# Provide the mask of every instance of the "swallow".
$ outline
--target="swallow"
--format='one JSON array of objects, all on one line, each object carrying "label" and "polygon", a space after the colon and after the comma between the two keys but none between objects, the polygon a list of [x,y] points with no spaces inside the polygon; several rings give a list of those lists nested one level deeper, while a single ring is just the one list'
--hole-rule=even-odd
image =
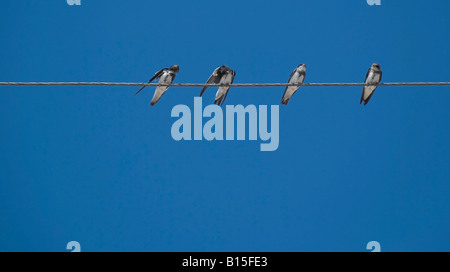
[{"label": "swallow", "polygon": [[[289,84],[302,84],[304,81],[306,75],[305,70],[306,72],[306,65],[301,63],[298,67],[293,70],[288,81]],[[287,105],[290,99],[299,88],[301,86],[287,86],[284,93],[282,97],[281,104],[283,104]]]},{"label": "swallow", "polygon": [[[379,64],[375,63],[373,63],[371,67],[369,69],[366,75],[365,82],[367,84],[378,84],[381,80],[382,76],[382,72]],[[369,86],[365,86],[363,87],[363,91],[361,96],[360,105],[364,100],[364,106],[368,103],[374,92],[377,87],[377,85],[373,85]]]},{"label": "swallow", "polygon": [[[168,68],[164,68],[154,74],[154,76],[147,82],[150,83],[157,78],[159,78],[158,84],[171,84],[175,78],[175,77],[179,70],[179,66],[175,64],[176,65],[173,65]],[[153,97],[150,104],[152,106],[156,104],[162,96],[167,90],[169,86],[157,86]],[[143,86],[142,88],[138,90],[135,94],[136,95],[143,89],[147,86]]]},{"label": "swallow", "polygon": [[[232,84],[236,73],[235,71],[230,69],[227,65],[222,65],[214,70],[214,71],[207,81],[207,84],[213,84],[211,83],[220,84],[225,84],[227,85]],[[216,94],[214,104],[220,105],[224,105],[223,104],[230,88],[230,86],[220,86]],[[201,97],[207,88],[207,86],[205,86],[202,90],[200,94],[200,98]]]}]

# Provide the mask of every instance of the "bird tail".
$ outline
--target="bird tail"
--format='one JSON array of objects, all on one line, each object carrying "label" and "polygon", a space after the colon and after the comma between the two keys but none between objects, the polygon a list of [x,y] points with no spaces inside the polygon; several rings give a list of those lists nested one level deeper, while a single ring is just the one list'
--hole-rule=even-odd
[{"label": "bird tail", "polygon": [[158,86],[151,101],[150,105],[153,106],[158,102],[163,95],[167,89],[168,88],[161,87],[163,86]]},{"label": "bird tail", "polygon": [[136,95],[143,90],[146,86],[144,86],[138,90],[135,94]]},{"label": "bird tail", "polygon": [[207,88],[206,85],[201,91],[201,92],[199,96],[202,97],[203,94]]},{"label": "bird tail", "polygon": [[360,101],[360,105],[364,100],[364,91],[365,91],[363,87],[363,90]]},{"label": "bird tail", "polygon": [[215,99],[214,104],[216,104],[220,106],[220,104],[223,98],[223,96],[219,97],[221,98]]},{"label": "bird tail", "polygon": [[162,93],[160,96],[156,96],[156,94],[151,101],[150,105],[153,106],[159,101],[162,96]]},{"label": "bird tail", "polygon": [[223,105],[227,96],[227,95],[229,91],[229,89],[228,89],[223,96],[221,100],[221,104],[219,105]]},{"label": "bird tail", "polygon": [[283,97],[281,101],[281,104],[287,105],[289,100],[290,99],[287,99]]}]

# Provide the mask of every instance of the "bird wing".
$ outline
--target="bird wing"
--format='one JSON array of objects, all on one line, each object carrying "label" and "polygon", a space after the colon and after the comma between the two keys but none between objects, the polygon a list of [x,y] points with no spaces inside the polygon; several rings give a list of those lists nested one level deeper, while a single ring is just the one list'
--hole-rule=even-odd
[{"label": "bird wing", "polygon": [[[374,92],[377,87],[377,85],[374,86],[364,86],[363,89],[362,96],[360,102],[361,105],[362,101],[364,101],[364,106],[365,105],[368,103]],[[377,82],[375,83],[378,84],[381,80],[382,76],[382,72],[381,70],[378,72],[372,72],[376,75],[377,74],[379,74],[379,77]],[[369,96],[364,100],[364,95],[366,90],[371,92],[370,93]],[[370,68],[369,71],[367,75],[366,74],[366,79],[365,83],[367,83],[367,78],[370,72]],[[365,89],[368,88],[373,88],[373,90],[371,89]]]},{"label": "bird wing", "polygon": [[[229,87],[230,88],[229,86],[223,97],[223,99],[221,99],[221,104],[219,101],[221,107],[222,104],[223,105],[224,102],[226,98],[229,91]],[[230,84],[232,84],[234,80],[234,78],[236,74],[236,73],[233,69],[232,72],[232,76]]]},{"label": "bird wing", "polygon": [[[299,86],[286,86],[285,91],[282,97],[281,103],[287,105],[287,104],[289,100],[297,90],[298,90]],[[305,79],[306,73],[303,72],[299,74],[300,83],[303,83],[304,79]],[[295,74],[297,70],[298,69],[294,69],[289,78],[288,83],[291,83],[291,80]]]},{"label": "bird wing", "polygon": [[[162,69],[154,74],[154,76],[147,82],[150,83],[155,79],[160,77],[167,68],[164,68]],[[147,86],[143,86],[142,88],[138,90],[135,94],[136,95],[143,89]]]},{"label": "bird wing", "polygon": [[[364,100],[364,94],[367,86],[364,86],[363,89],[360,101],[360,105]],[[368,69],[370,70],[368,70],[366,75],[365,80],[364,82],[367,83],[367,80],[371,70],[371,68]]]},{"label": "bird wing", "polygon": [[[297,69],[298,68],[295,69],[291,72],[288,82],[289,84],[291,80]],[[285,91],[283,95],[283,99],[285,96],[287,91],[290,86],[286,86]]]},{"label": "bird wing", "polygon": [[[221,76],[218,71],[220,67],[218,69],[217,67],[209,78],[206,83],[208,84],[215,83],[217,83],[216,84],[220,82]],[[207,86],[205,86],[202,90],[200,94],[200,98],[201,97],[207,88]]]},{"label": "bird wing", "polygon": [[[164,93],[168,90],[169,86],[157,86],[153,97],[151,101],[151,106],[155,105],[160,99]],[[163,73],[159,78],[158,84],[170,84],[172,83],[174,79],[176,74],[172,72],[168,72],[164,71],[167,73]]]}]

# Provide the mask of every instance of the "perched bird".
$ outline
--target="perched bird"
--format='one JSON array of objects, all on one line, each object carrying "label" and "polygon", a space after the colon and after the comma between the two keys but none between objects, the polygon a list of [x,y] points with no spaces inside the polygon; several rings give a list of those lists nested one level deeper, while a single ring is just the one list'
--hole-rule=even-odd
[{"label": "perched bird", "polygon": [[[306,75],[305,70],[306,72],[306,66],[305,64],[301,64],[296,68],[294,69],[290,76],[288,83],[293,84],[302,84],[304,81]],[[287,105],[290,99],[298,89],[301,86],[287,86],[284,93],[282,98],[281,103]]]},{"label": "perched bird", "polygon": [[[218,84],[232,84],[236,73],[227,66],[226,65],[222,65],[214,70],[214,71],[207,81],[207,84],[215,83]],[[224,102],[230,87],[231,86],[223,86],[218,88],[218,90],[216,94],[214,104],[221,105],[223,105]],[[200,98],[201,97],[207,88],[207,86],[205,86],[202,90],[200,94]]]},{"label": "perched bird", "polygon": [[[159,78],[159,79],[158,83],[165,84],[171,84],[173,81],[176,75],[179,70],[179,66],[175,64],[176,65],[173,65],[168,68],[164,68],[154,74],[154,76],[150,79],[148,83],[152,82],[154,79]],[[167,90],[169,86],[157,86],[153,97],[151,101],[151,106],[152,106],[158,102],[161,97]],[[138,90],[135,94],[136,95],[143,89],[147,86],[143,86],[142,88]]]},{"label": "perched bird", "polygon": [[[382,72],[379,64],[375,63],[373,63],[371,67],[369,69],[366,75],[365,82],[367,84],[378,84],[381,80],[382,76]],[[377,85],[373,85],[371,86],[365,86],[363,87],[363,91],[361,96],[360,105],[364,100],[364,105],[366,105],[369,101],[374,92],[377,87]]]}]

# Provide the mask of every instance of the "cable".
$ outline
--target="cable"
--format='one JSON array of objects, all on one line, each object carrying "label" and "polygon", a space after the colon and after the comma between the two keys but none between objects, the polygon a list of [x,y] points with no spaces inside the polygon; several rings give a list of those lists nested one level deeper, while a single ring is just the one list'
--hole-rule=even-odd
[{"label": "cable", "polygon": [[212,87],[216,86],[245,87],[269,87],[292,86],[304,86],[308,87],[319,86],[329,87],[338,86],[371,86],[375,85],[380,86],[450,86],[450,82],[395,82],[374,84],[358,83],[305,83],[301,84],[279,83],[236,83],[227,85],[199,83],[180,83],[170,84],[148,83],[137,83],[115,82],[0,82],[0,86],[159,86],[182,87]]}]

